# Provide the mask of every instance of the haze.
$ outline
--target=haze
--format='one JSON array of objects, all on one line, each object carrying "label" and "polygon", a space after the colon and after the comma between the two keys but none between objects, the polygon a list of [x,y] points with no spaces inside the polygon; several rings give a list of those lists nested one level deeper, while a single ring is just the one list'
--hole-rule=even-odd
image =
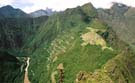
[{"label": "haze", "polygon": [[132,6],[135,7],[135,0],[0,0],[0,7],[7,5],[11,5],[16,8],[19,8],[28,13],[32,12],[36,10],[42,9],[51,8],[54,10],[59,11],[64,10],[68,8],[72,8],[78,6],[78,5],[80,6],[86,3],[90,2],[97,8],[107,8],[111,7],[112,3],[113,2],[117,2],[127,4],[128,6]]}]

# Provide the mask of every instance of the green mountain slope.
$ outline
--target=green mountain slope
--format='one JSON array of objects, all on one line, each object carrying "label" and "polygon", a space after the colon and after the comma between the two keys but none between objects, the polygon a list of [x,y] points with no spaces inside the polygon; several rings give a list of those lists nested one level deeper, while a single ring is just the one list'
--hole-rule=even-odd
[{"label": "green mountain slope", "polygon": [[[101,69],[101,72],[103,66],[108,63],[108,60],[110,60],[114,57],[118,55],[126,46],[117,36],[113,29],[108,26],[108,25],[97,18],[96,9],[92,8],[92,10],[86,10],[84,9],[89,9],[92,7],[91,4],[86,4],[84,6],[66,10],[65,12],[59,13],[50,17],[49,18],[47,22],[41,27],[38,33],[29,45],[31,45],[29,47],[36,45],[35,47],[31,49],[33,52],[31,56],[31,61],[29,69],[29,76],[32,83],[44,83],[42,82],[51,83],[55,83],[59,82],[68,83],[75,83],[77,78],[78,73],[82,71],[89,72],[96,72],[96,70]],[[125,82],[123,83],[127,83],[124,80],[128,78],[129,82],[134,82],[134,80],[132,79],[134,75],[127,75],[130,73],[131,74],[132,69],[127,69],[127,71],[123,71],[127,74],[125,77],[122,73],[119,79],[120,80]],[[113,82],[115,83],[115,75],[113,78],[112,76],[107,74],[108,79]],[[100,78],[104,81],[98,81],[98,78],[95,77],[96,81],[94,82],[87,82],[90,83],[100,83],[104,82],[105,79]],[[96,43],[89,43],[89,41],[86,45],[82,45],[85,41],[85,40],[90,41]],[[103,49],[101,48],[104,46],[108,48]],[[83,35],[86,36],[85,39],[82,38]],[[120,67],[124,70],[125,70],[124,66]],[[118,68],[118,71],[121,72],[121,69]],[[82,81],[81,83],[86,83],[86,81]],[[89,80],[94,80],[91,78],[89,78]],[[95,31],[96,32],[91,32],[91,30]],[[91,27],[88,30],[87,27]],[[131,59],[127,59],[128,62]],[[118,80],[116,83],[120,83]],[[121,55],[123,57],[124,55],[125,54]],[[94,12],[94,17],[93,15]],[[53,25],[48,25],[51,24]],[[86,34],[89,33],[91,34]],[[124,63],[123,61],[122,64]],[[127,65],[129,64],[124,64]],[[131,76],[132,78],[129,77]],[[108,83],[110,82],[105,82]]]}]

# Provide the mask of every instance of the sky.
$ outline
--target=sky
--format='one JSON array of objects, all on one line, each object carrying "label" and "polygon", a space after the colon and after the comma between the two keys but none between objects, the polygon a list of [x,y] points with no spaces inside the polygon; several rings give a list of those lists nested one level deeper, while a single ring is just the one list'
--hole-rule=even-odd
[{"label": "sky", "polygon": [[112,4],[112,2],[117,2],[127,4],[129,6],[131,6],[135,7],[135,0],[0,0],[0,7],[7,5],[11,5],[15,8],[19,8],[28,13],[41,9],[42,9],[50,8],[57,11],[61,11],[66,9],[69,8],[73,8],[77,6],[80,6],[86,3],[90,2],[92,3],[94,7],[99,8],[110,8]]}]

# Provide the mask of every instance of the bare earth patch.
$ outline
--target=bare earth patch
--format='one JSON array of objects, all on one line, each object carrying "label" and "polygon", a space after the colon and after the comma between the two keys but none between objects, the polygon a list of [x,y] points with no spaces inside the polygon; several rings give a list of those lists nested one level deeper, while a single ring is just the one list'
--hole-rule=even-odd
[{"label": "bare earth patch", "polygon": [[87,44],[94,45],[100,45],[101,46],[103,50],[107,48],[111,50],[113,49],[109,47],[107,47],[106,42],[102,37],[102,35],[101,37],[98,33],[97,35],[97,31],[100,31],[97,29],[87,28],[91,31],[84,34],[83,33],[81,37],[84,42],[83,41],[82,46],[86,46]]},{"label": "bare earth patch", "polygon": [[56,83],[55,75],[59,73],[56,71],[52,73],[51,76],[52,83]]}]

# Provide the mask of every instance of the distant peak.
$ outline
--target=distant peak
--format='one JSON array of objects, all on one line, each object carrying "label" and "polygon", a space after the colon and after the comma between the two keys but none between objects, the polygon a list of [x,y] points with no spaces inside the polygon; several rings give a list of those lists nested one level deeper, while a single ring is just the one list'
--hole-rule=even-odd
[{"label": "distant peak", "polygon": [[41,9],[37,10],[33,12],[45,12],[45,10]]},{"label": "distant peak", "polygon": [[96,8],[94,8],[94,7],[91,3],[88,3],[84,4],[81,8],[84,13],[88,16],[93,17],[95,17],[97,14]]},{"label": "distant peak", "polygon": [[122,3],[112,2],[113,6],[112,4],[112,7],[129,7],[127,5]]},{"label": "distant peak", "polygon": [[0,8],[8,8],[12,9],[14,8],[10,5],[7,5]]},{"label": "distant peak", "polygon": [[51,10],[53,9],[47,8],[46,9],[46,10],[41,9],[33,12],[29,14],[33,17],[37,17],[44,16],[49,16],[53,14],[55,12]]},{"label": "distant peak", "polygon": [[125,15],[123,14],[127,11],[128,11],[129,8],[130,7],[122,3],[112,2],[112,5],[110,9],[108,10],[110,10],[110,14],[117,16]]},{"label": "distant peak", "polygon": [[84,4],[83,7],[93,7],[92,3],[89,2],[89,3]]},{"label": "distant peak", "polygon": [[46,10],[52,10],[52,9],[47,7]]}]

